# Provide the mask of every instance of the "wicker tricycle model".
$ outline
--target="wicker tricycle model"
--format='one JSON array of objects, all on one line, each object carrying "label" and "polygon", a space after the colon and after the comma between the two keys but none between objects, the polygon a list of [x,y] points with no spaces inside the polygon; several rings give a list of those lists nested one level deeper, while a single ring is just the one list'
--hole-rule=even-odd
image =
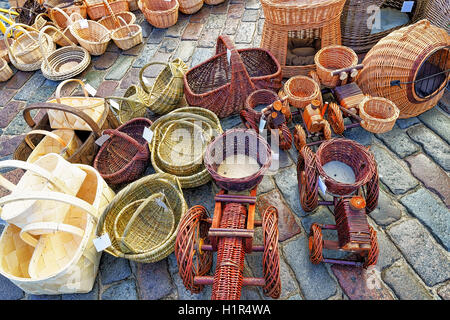
[{"label": "wicker tricycle model", "polygon": [[[262,215],[262,220],[255,220],[255,213],[257,186],[270,166],[271,160],[270,148],[266,142],[252,130],[233,129],[216,138],[208,147],[204,159],[205,165],[220,189],[215,198],[215,206],[213,218],[209,217],[208,211],[202,206],[197,205],[189,209],[181,221],[175,245],[175,253],[180,275],[186,288],[193,293],[200,293],[205,285],[212,285],[212,300],[239,300],[243,286],[262,286],[264,294],[273,298],[278,298],[281,292],[280,267],[278,245],[278,210],[272,206],[268,207]],[[253,158],[259,169],[254,174],[241,178],[237,178],[237,172],[230,167],[224,169],[223,164],[227,162],[225,158],[229,159],[230,152],[233,156]],[[253,252],[263,252],[263,269],[264,277],[260,278],[244,277],[244,256]],[[255,229],[258,225],[263,227],[263,245],[253,244]],[[213,252],[217,252],[217,261],[214,275],[208,275],[212,266]],[[249,191],[249,195],[242,194],[242,191]],[[238,148],[245,144],[245,148]]]},{"label": "wicker tricycle model", "polygon": [[[339,138],[323,142],[314,155],[310,147],[304,146],[300,152],[297,165],[297,171],[301,205],[304,211],[309,212],[321,205],[334,207],[335,225],[313,223],[310,228],[309,241],[310,260],[313,264],[328,263],[356,266],[367,268],[377,263],[379,251],[376,231],[368,224],[367,215],[377,207],[379,192],[379,187],[377,166],[373,155],[363,146],[351,140]],[[335,161],[340,162],[348,166],[353,170],[354,176],[353,181],[345,181],[335,178],[327,168],[327,164]],[[356,254],[356,259],[351,260],[323,258],[323,249],[344,251]],[[324,240],[322,236],[322,229],[337,230],[338,241]],[[318,201],[319,188],[325,193],[332,195],[333,201]]]}]

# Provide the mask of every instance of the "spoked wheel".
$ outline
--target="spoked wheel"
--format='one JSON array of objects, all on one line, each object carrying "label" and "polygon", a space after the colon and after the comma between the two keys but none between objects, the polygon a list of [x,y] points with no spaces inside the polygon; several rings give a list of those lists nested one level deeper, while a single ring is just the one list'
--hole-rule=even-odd
[{"label": "spoked wheel", "polygon": [[323,260],[323,239],[321,227],[318,224],[314,223],[311,226],[310,230],[309,241],[310,261],[314,264],[318,264],[322,262]]},{"label": "spoked wheel", "polygon": [[377,238],[377,233],[370,225],[369,227],[370,237],[371,247],[367,255],[364,260],[364,264],[363,267],[367,269],[369,267],[377,264],[379,253],[379,248]]},{"label": "spoked wheel", "polygon": [[285,123],[284,123],[279,127],[280,141],[280,148],[283,150],[289,150],[292,146],[292,144],[293,140],[292,135],[289,129]]},{"label": "spoked wheel", "polygon": [[330,103],[328,110],[328,120],[335,133],[340,135],[344,132],[345,128],[342,112],[339,107],[336,103]]},{"label": "spoked wheel", "polygon": [[204,286],[194,284],[194,276],[202,276],[208,273],[212,264],[212,251],[201,251],[200,246],[209,242],[207,236],[209,228],[209,224],[206,220],[209,216],[207,210],[202,206],[195,206],[188,210],[180,222],[180,225],[175,244],[175,253],[179,270],[179,274],[183,281],[185,287],[193,293],[197,293],[201,292]]},{"label": "spoked wheel", "polygon": [[324,139],[326,140],[330,140],[331,138],[331,130],[330,125],[328,121],[324,120],[324,125],[323,129]]},{"label": "spoked wheel", "polygon": [[318,205],[318,173],[315,160],[315,155],[309,147],[304,147],[301,151],[298,158],[297,169],[297,174],[301,205],[305,212],[310,212],[314,210]]},{"label": "spoked wheel", "polygon": [[280,261],[278,247],[278,210],[272,206],[266,209],[263,215],[262,225],[264,236],[264,244],[263,267],[265,282],[263,289],[264,294],[275,299],[279,298],[281,291],[280,268]]},{"label": "spoked wheel", "polygon": [[372,212],[372,211],[376,209],[378,203],[379,193],[379,180],[378,171],[379,170],[375,169],[375,172],[372,178],[365,186],[365,190],[366,196],[365,194],[366,204],[366,214],[368,214]]},{"label": "spoked wheel", "polygon": [[306,138],[306,134],[304,130],[301,125],[296,125],[294,131],[294,144],[298,152],[300,153],[303,147],[306,146],[307,143]]},{"label": "spoked wheel", "polygon": [[252,109],[242,109],[240,113],[240,117],[242,122],[247,129],[253,129],[258,132],[259,132],[259,123],[261,116],[261,114],[256,111]]}]

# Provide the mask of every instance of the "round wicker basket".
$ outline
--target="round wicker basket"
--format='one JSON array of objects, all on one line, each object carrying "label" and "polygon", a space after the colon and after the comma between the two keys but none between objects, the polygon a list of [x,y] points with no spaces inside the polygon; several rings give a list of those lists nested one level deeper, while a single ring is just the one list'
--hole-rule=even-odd
[{"label": "round wicker basket", "polygon": [[189,14],[187,15],[193,14],[200,10],[202,8],[204,1],[205,0],[178,0],[179,4],[179,11],[185,14]]},{"label": "round wicker basket", "polygon": [[384,133],[390,131],[393,127],[400,113],[399,109],[398,109],[394,103],[387,99],[378,97],[374,97],[366,96],[361,102],[358,107],[359,111],[359,115],[363,120],[360,125],[367,130],[373,133]]},{"label": "round wicker basket", "polygon": [[105,52],[109,42],[111,39],[111,35],[108,29],[104,26],[96,21],[83,19],[78,14],[72,14],[71,18],[73,19],[74,15],[77,15],[78,19],[70,25],[70,30],[73,35],[77,40],[81,46],[87,50],[92,55],[96,56],[101,55]]},{"label": "round wicker basket", "polygon": [[165,1],[160,0],[148,1],[146,3],[142,3],[141,0],[138,0],[138,7],[143,13],[147,21],[152,25],[158,28],[167,28],[173,25],[175,25],[178,19],[178,14],[179,4],[177,0]]},{"label": "round wicker basket", "polygon": [[285,83],[284,88],[284,94],[286,94],[288,98],[289,104],[294,107],[303,109],[313,100],[317,100],[322,101],[322,97],[320,87],[318,83],[310,77],[304,76],[296,76],[291,78]]},{"label": "round wicker basket", "polygon": [[125,23],[125,25],[116,29],[116,30],[112,31],[111,36],[112,39],[117,46],[118,47],[123,50],[127,50],[143,42],[142,29],[140,25],[134,24],[126,24],[125,20],[124,20],[119,17],[119,21],[120,20]]}]

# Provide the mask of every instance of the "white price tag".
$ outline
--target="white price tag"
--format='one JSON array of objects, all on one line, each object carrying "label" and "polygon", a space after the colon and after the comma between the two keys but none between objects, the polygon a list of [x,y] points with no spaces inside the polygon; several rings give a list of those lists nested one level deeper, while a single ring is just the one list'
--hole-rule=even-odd
[{"label": "white price tag", "polygon": [[100,136],[95,142],[95,144],[96,144],[100,146],[102,146],[110,137],[110,136],[105,134],[105,135]]},{"label": "white price tag", "polygon": [[143,81],[146,85],[150,85],[151,84],[149,80],[147,78],[143,77],[142,76]]},{"label": "white price tag", "polygon": [[80,23],[80,27],[81,29],[85,29],[89,27],[87,19],[81,19],[79,25]]},{"label": "white price tag", "polygon": [[92,96],[94,97],[95,96],[97,91],[95,91],[97,90],[90,85],[91,84],[86,83],[85,86],[86,91]]},{"label": "white price tag", "polygon": [[118,103],[114,100],[109,100],[111,106],[117,110],[120,110],[120,107]]},{"label": "white price tag", "polygon": [[151,143],[153,136],[153,131],[146,127],[144,127],[143,135],[142,135],[145,140],[149,143]]},{"label": "white price tag", "polygon": [[98,252],[102,251],[110,246],[111,246],[111,241],[108,234],[106,233],[101,236],[97,238],[93,239],[93,243],[97,251]]},{"label": "white price tag", "polygon": [[162,198],[157,198],[156,201],[156,203],[166,211],[168,211],[168,207],[166,205],[161,199]]},{"label": "white price tag", "polygon": [[278,161],[279,159],[279,153],[272,152],[272,158],[274,161]]},{"label": "white price tag", "polygon": [[415,1],[404,1],[403,4],[401,11],[401,12],[408,13],[412,12],[413,7],[415,3]]},{"label": "white price tag", "polygon": [[319,187],[324,195],[325,193],[326,195],[327,188],[321,176],[319,176],[318,183]]},{"label": "white price tag", "polygon": [[266,124],[266,120],[262,118],[261,119],[259,125],[259,131],[261,134],[264,129]]},{"label": "white price tag", "polygon": [[228,48],[227,50],[227,58],[228,64],[231,64],[231,52]]}]

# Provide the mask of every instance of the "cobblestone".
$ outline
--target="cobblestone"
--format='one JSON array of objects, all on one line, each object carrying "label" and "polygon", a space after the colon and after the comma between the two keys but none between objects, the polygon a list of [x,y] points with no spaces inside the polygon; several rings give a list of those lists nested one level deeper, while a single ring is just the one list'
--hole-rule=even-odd
[{"label": "cobblestone", "polygon": [[131,270],[128,259],[119,258],[115,258],[109,254],[103,254],[101,259],[100,268],[101,281],[102,285],[107,285],[117,281],[123,280],[127,278],[131,275]]},{"label": "cobblestone", "polygon": [[419,150],[419,146],[413,142],[405,132],[398,127],[394,127],[391,131],[383,134],[377,134],[377,137],[381,139],[387,146],[401,158],[403,158],[416,152]]},{"label": "cobblestone", "polygon": [[399,205],[397,201],[392,198],[384,191],[380,189],[380,196],[379,194],[378,204],[375,210],[370,213],[370,216],[375,220],[378,225],[385,226],[390,224],[400,219],[401,215],[401,205]]},{"label": "cobblestone", "polygon": [[115,284],[106,289],[102,294],[102,300],[137,300],[138,297],[137,294],[135,281],[133,279],[129,279],[117,284]]},{"label": "cobblestone", "polygon": [[419,116],[419,118],[423,123],[437,134],[448,143],[450,144],[450,132],[448,129],[450,126],[450,118],[448,114],[446,114],[438,108],[434,108]]},{"label": "cobblestone", "polygon": [[156,263],[150,263],[146,264],[140,263],[137,266],[137,271],[136,276],[139,288],[140,298],[144,300],[151,300],[160,299],[166,296],[171,292],[173,288],[167,268],[167,263],[165,259],[161,261]]}]

